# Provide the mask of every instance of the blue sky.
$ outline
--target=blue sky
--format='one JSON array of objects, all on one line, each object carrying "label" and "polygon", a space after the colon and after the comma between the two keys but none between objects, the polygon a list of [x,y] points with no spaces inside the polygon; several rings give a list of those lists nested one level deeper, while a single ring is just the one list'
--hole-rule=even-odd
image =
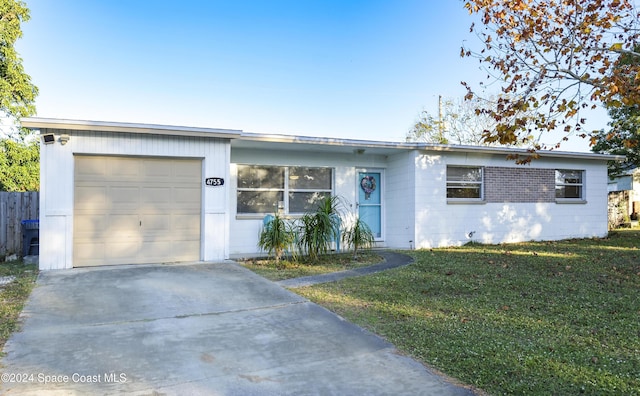
[{"label": "blue sky", "polygon": [[[214,0],[149,1],[123,0],[26,0],[32,19],[23,26],[24,37],[16,44],[26,70],[40,90],[36,105],[40,117],[129,122],[239,129],[250,132],[287,134],[390,141],[401,141],[423,109],[437,115],[438,95],[457,99],[466,93],[459,81],[476,83],[484,78],[475,59],[459,58],[460,48],[465,40],[478,48],[477,39],[468,32],[472,21],[461,1],[389,0],[253,0],[218,1]],[[587,150],[586,142],[577,138],[566,150]],[[600,118],[598,128],[607,123]]]}]

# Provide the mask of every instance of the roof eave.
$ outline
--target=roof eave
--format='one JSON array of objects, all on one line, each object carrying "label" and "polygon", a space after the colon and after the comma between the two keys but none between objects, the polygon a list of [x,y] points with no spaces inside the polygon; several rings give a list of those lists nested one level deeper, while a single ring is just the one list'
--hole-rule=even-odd
[{"label": "roof eave", "polygon": [[414,143],[407,143],[363,140],[353,139],[332,138],[322,137],[300,136],[243,132],[239,140],[247,140],[264,142],[268,143],[313,144],[331,146],[343,146],[369,148],[385,148],[406,149],[410,150],[415,148]]},{"label": "roof eave", "polygon": [[36,130],[86,131],[124,133],[147,134],[182,136],[208,137],[234,139],[238,137],[242,134],[241,130],[173,126],[150,124],[96,121],[56,119],[48,118],[29,117],[21,119],[21,125],[26,128]]},{"label": "roof eave", "polygon": [[[265,134],[245,132],[241,130],[191,127],[119,122],[74,120],[33,117],[20,119],[22,126],[33,130],[58,131],[86,131],[184,136],[207,137],[232,139],[289,144],[300,144],[384,149],[391,150],[415,150],[445,152],[455,152],[497,154],[503,155],[514,154],[525,156],[532,154],[527,149],[517,148],[434,144],[428,143],[390,142],[319,137]],[[625,156],[593,153],[567,152],[549,150],[536,151],[541,157],[623,161]]]},{"label": "roof eave", "polygon": [[[508,154],[523,156],[533,155],[534,153],[528,150],[521,148],[502,147],[480,146],[450,145],[422,143],[418,143],[421,150],[436,151],[464,152],[467,153],[478,153],[495,154],[510,155]],[[626,159],[624,156],[587,152],[575,152],[547,150],[541,150],[534,152],[542,157],[557,158],[575,158],[601,160],[605,160],[622,161]]]},{"label": "roof eave", "polygon": [[[273,135],[244,132],[239,140],[249,140],[273,143],[308,144],[314,144],[340,146],[349,146],[367,148],[377,148],[432,151],[495,154],[503,155],[516,154],[522,156],[532,155],[527,149],[519,148],[456,145],[451,145],[430,143],[408,142],[388,142],[360,140],[317,137],[282,135]],[[542,157],[553,158],[568,158],[623,161],[625,156],[594,153],[570,152],[547,150],[541,150],[536,152]]]}]

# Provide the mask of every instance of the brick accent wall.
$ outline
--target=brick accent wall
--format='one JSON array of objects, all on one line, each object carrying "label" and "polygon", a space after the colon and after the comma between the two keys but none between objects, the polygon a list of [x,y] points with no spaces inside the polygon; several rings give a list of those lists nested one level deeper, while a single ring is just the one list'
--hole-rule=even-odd
[{"label": "brick accent wall", "polygon": [[542,202],[555,202],[555,169],[496,167],[484,167],[484,193],[485,201],[494,203],[505,202],[517,202],[521,203]]}]

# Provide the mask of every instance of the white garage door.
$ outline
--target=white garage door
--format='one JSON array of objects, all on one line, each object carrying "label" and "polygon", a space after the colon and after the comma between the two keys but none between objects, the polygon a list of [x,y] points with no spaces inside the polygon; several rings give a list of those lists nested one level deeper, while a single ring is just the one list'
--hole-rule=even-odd
[{"label": "white garage door", "polygon": [[201,220],[201,160],[179,159],[94,156],[75,156],[75,164],[73,252],[74,267],[85,266],[193,261],[200,260]]}]

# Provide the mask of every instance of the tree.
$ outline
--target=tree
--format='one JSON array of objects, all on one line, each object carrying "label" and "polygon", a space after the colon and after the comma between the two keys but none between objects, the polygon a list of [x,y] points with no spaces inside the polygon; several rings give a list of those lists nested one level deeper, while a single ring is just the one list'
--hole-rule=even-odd
[{"label": "tree", "polygon": [[600,131],[594,134],[595,143],[592,147],[592,151],[602,153],[618,155],[623,155],[627,158],[624,162],[614,161],[610,161],[608,167],[610,177],[615,177],[620,175],[633,168],[640,166],[640,107],[637,105],[629,106],[613,107],[609,109],[609,114],[612,120],[608,125],[612,128],[608,131]]},{"label": "tree", "polygon": [[0,191],[15,191],[19,192],[39,190],[39,142],[36,140],[25,142],[7,138],[0,141]]},{"label": "tree", "polygon": [[[640,103],[640,67],[635,63],[619,65],[619,54],[625,54],[636,59],[640,54],[634,48],[640,37],[639,16],[633,5],[633,0],[465,0],[465,6],[471,14],[479,15],[482,23],[479,27],[471,26],[483,44],[480,52],[462,48],[460,56],[477,58],[491,81],[499,82],[503,96],[499,96],[495,104],[478,110],[479,114],[487,114],[497,121],[496,130],[484,130],[483,137],[484,141],[511,144],[537,132],[560,130],[586,137],[583,127],[586,121],[580,112],[602,104],[613,107]],[[466,98],[479,96],[467,82],[462,83],[468,90]],[[535,151],[542,148],[534,143],[531,147],[532,157],[536,157]]]},{"label": "tree", "polygon": [[[38,93],[37,87],[32,84],[30,76],[25,73],[21,59],[15,49],[15,42],[22,36],[21,23],[30,20],[29,11],[24,2],[16,0],[0,0],[0,112],[8,118],[10,123],[18,126],[20,117],[26,117],[35,114],[35,99]],[[35,191],[39,189],[39,142],[26,138],[30,131],[16,127],[0,139],[0,191]]]},{"label": "tree", "polygon": [[483,134],[485,130],[494,130],[496,126],[496,120],[487,114],[477,112],[476,110],[485,106],[490,106],[495,99],[491,98],[487,100],[475,97],[470,100],[458,99],[439,99],[439,116],[434,116],[426,111],[422,112],[418,120],[406,136],[406,141],[411,142],[422,141],[430,143],[466,145],[498,145],[498,142],[487,142],[483,140]]},{"label": "tree", "polygon": [[25,72],[20,58],[14,47],[16,40],[22,37],[21,23],[30,20],[29,10],[24,2],[16,0],[0,0],[0,110],[17,120],[22,117],[27,117],[35,114],[35,99],[38,93],[37,87],[32,84],[30,76]]},{"label": "tree", "polygon": [[[602,130],[593,134],[591,138],[592,142],[592,151],[602,153],[618,155],[622,155],[626,157],[626,161],[609,161],[608,168],[609,176],[614,177],[619,176],[629,170],[640,166],[640,104],[624,104],[618,105],[608,105],[608,113],[611,119],[609,123],[609,131]],[[640,64],[640,58],[635,57],[624,54],[619,57],[618,67],[625,67],[631,64]]]}]

